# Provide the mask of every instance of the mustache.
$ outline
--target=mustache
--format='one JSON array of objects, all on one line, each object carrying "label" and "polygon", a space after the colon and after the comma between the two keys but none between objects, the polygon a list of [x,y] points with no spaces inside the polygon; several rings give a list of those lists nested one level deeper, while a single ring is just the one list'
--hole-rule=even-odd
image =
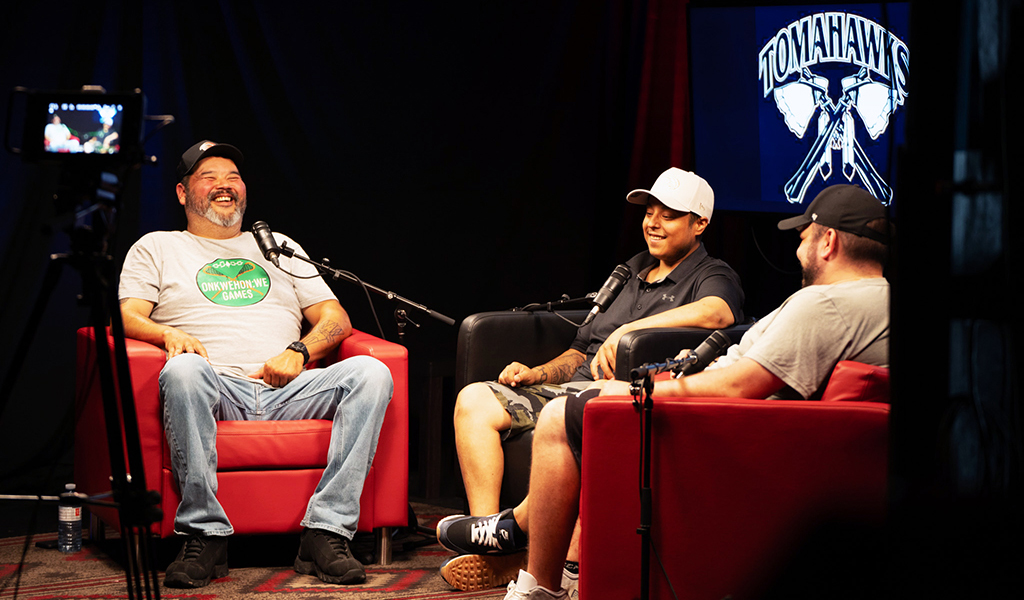
[{"label": "mustache", "polygon": [[217,197],[226,196],[231,197],[234,201],[238,202],[240,198],[238,194],[235,190],[229,189],[223,189],[221,190],[215,190],[210,192],[206,198],[208,202],[214,201]]}]

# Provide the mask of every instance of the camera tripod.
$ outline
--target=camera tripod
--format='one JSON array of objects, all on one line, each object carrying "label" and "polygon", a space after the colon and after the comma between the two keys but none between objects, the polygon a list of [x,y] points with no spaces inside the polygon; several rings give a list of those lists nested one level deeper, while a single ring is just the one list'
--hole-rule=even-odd
[{"label": "camera tripod", "polygon": [[[115,292],[111,288],[117,277],[108,248],[115,227],[121,179],[115,174],[103,172],[96,181],[88,179],[88,184],[76,181],[68,194],[76,197],[73,224],[68,227],[71,243],[70,253],[51,255],[40,291],[18,345],[0,393],[0,408],[6,405],[16,374],[20,371],[49,299],[60,278],[64,266],[69,265],[81,274],[83,287],[81,302],[89,308],[89,324],[95,335],[96,372],[88,376],[98,376],[101,387],[111,469],[112,500],[105,500],[107,494],[95,497],[78,496],[85,505],[117,507],[120,516],[122,540],[125,546],[126,560],[125,567],[128,598],[159,598],[159,584],[150,546],[151,524],[161,518],[158,493],[147,490],[121,315]],[[0,499],[56,503],[57,497],[29,496]]]}]

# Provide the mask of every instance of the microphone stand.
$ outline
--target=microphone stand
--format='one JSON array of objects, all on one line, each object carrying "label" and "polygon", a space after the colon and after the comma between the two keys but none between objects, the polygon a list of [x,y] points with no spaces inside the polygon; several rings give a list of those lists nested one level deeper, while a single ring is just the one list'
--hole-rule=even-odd
[{"label": "microphone stand", "polygon": [[687,365],[697,362],[698,358],[695,353],[689,353],[686,357],[679,359],[671,358],[659,363],[646,363],[630,370],[630,392],[634,399],[633,404],[634,408],[640,416],[640,439],[641,451],[640,470],[641,474],[640,493],[640,524],[636,531],[641,537],[641,554],[640,579],[641,583],[640,600],[647,600],[650,596],[650,554],[653,542],[651,536],[653,516],[651,477],[651,454],[652,440],[654,375],[671,370],[676,375]]},{"label": "microphone stand", "polygon": [[651,460],[651,439],[652,435],[654,375],[659,372],[652,369],[632,381],[630,391],[633,396],[633,406],[640,416],[640,433],[641,453],[640,468],[641,472],[640,495],[640,524],[636,532],[641,536],[641,552],[640,579],[641,583],[640,600],[648,600],[650,592],[650,559],[652,516],[652,499],[650,466]]},{"label": "microphone stand", "polygon": [[[454,325],[455,321],[451,318],[405,298],[399,295],[364,282],[350,272],[345,271],[331,267],[327,259],[318,262],[296,253],[293,248],[288,247],[287,242],[283,242],[280,249],[282,255],[299,259],[314,266],[323,274],[330,274],[332,280],[342,279],[370,290],[390,300],[418,310],[448,325]],[[410,318],[406,310],[400,306],[394,312],[396,323],[398,328],[399,344],[404,346],[404,336],[407,323],[411,323],[418,328],[420,326]],[[436,533],[433,529],[417,524],[414,529],[416,533],[425,537],[422,541],[406,544],[406,548],[424,546],[436,543]]]},{"label": "microphone stand", "polygon": [[[316,261],[297,253],[284,242],[280,249],[282,255],[299,259],[316,267],[323,274],[330,274],[332,281],[341,279],[358,285],[390,300],[415,309],[448,325],[454,325],[455,321],[451,318],[430,309],[425,306],[407,299],[395,293],[364,282],[351,273],[332,267],[327,259]],[[399,343],[404,344],[404,329],[407,321],[417,327],[420,326],[410,319],[405,309],[399,308],[394,312],[399,331]]]}]

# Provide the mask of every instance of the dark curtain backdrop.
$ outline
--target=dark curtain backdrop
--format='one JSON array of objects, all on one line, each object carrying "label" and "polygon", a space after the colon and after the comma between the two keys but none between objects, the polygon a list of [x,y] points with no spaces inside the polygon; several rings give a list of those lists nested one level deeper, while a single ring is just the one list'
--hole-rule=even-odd
[{"label": "dark curtain backdrop", "polygon": [[[203,138],[232,143],[244,152],[249,205],[244,227],[259,219],[298,240],[309,254],[459,321],[473,312],[503,309],[594,292],[614,266],[642,248],[641,209],[623,202],[627,191],[648,186],[669,165],[691,168],[685,1],[464,3],[346,2],[98,2],[16,3],[2,24],[2,85],[51,90],[98,83],[111,91],[143,89],[149,115],[173,115],[176,123],[154,133],[144,147],[158,162],[125,176],[120,232],[112,253],[119,264],[130,244],[146,231],[184,228],[184,217],[174,195],[175,167],[182,150]],[[0,472],[8,482],[31,468],[69,460],[74,355],[72,331],[86,323],[86,311],[75,303],[81,279],[66,268],[48,304],[2,420]],[[4,153],[0,160],[1,250],[3,358],[5,372],[52,253],[67,250],[67,234],[45,227],[53,217],[53,173]],[[796,286],[795,240],[778,241],[774,216],[729,214],[718,212],[705,240],[713,254],[734,262],[748,288],[748,312],[762,315]],[[414,369],[442,373],[454,362],[456,329],[411,311],[420,328],[406,330]],[[342,282],[332,285],[359,329],[378,332],[367,299],[356,286]],[[387,339],[397,340],[392,304],[374,295],[373,303]],[[17,109],[6,131],[21,139]],[[240,344],[259,337],[239,323]],[[782,278],[765,259],[790,274]]]}]

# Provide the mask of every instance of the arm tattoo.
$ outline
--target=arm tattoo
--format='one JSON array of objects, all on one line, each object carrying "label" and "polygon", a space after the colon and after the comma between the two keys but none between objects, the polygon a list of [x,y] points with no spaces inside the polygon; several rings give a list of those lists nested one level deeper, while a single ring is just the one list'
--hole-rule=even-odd
[{"label": "arm tattoo", "polygon": [[539,383],[544,383],[559,384],[569,381],[579,366],[585,362],[585,356],[578,354],[570,354],[561,356],[537,368],[541,373]]},{"label": "arm tattoo", "polygon": [[305,343],[312,344],[325,343],[331,345],[339,343],[345,336],[344,329],[341,324],[332,320],[326,319],[320,321],[317,325],[306,337]]}]

